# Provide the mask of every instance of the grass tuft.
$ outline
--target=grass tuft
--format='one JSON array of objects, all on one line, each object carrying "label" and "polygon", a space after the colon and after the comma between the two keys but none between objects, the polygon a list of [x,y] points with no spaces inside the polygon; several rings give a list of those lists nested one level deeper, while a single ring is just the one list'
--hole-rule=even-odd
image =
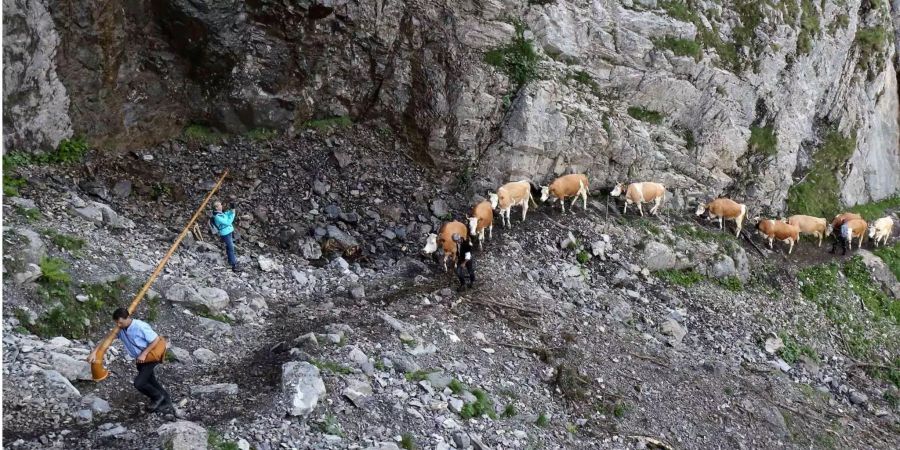
[{"label": "grass tuft", "polygon": [[340,116],[334,117],[306,121],[303,125],[306,128],[310,128],[320,130],[324,130],[349,127],[353,124],[352,119],[348,116]]},{"label": "grass tuft", "polygon": [[635,119],[653,124],[661,124],[665,115],[657,111],[649,110],[642,107],[629,107],[627,110],[628,114]]},{"label": "grass tuft", "polygon": [[851,133],[849,137],[844,137],[836,128],[828,131],[821,146],[812,156],[812,163],[806,175],[799,183],[795,184],[789,189],[787,202],[789,211],[794,214],[805,214],[817,217],[833,217],[840,209],[840,185],[838,173],[846,169],[844,167],[856,148],[856,132]]},{"label": "grass tuft", "polygon": [[671,269],[667,270],[656,271],[655,274],[660,278],[670,283],[685,287],[689,287],[706,279],[703,275],[693,270],[684,270]]},{"label": "grass tuft", "polygon": [[537,69],[540,58],[534,47],[532,40],[524,38],[525,26],[520,20],[513,23],[515,30],[515,36],[509,44],[486,52],[484,56],[484,62],[495,67],[506,74],[511,84],[518,90],[538,76]]},{"label": "grass tuft", "polygon": [[772,126],[766,126],[764,127],[751,127],[751,136],[748,142],[751,151],[755,153],[767,156],[774,156],[777,152],[777,137]]},{"label": "grass tuft", "polygon": [[222,142],[226,137],[226,135],[206,126],[198,124],[191,124],[184,129],[183,134],[184,139],[190,143],[203,144],[217,144]]},{"label": "grass tuft", "polygon": [[539,427],[547,427],[549,424],[549,419],[545,413],[541,413],[536,420],[535,424]]},{"label": "grass tuft", "polygon": [[322,371],[328,371],[335,374],[343,375],[347,375],[352,373],[351,369],[338,363],[332,361],[322,360],[310,359],[310,363]]},{"label": "grass tuft", "polygon": [[670,50],[677,56],[688,56],[693,57],[698,62],[702,56],[702,46],[696,41],[692,39],[686,39],[669,36],[666,36],[662,38],[655,38],[652,40],[656,48],[666,50]]}]

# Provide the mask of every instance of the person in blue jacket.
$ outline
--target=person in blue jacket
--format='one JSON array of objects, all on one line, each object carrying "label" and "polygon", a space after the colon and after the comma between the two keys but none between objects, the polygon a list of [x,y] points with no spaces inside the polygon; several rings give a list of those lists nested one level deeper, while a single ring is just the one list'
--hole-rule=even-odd
[{"label": "person in blue jacket", "polygon": [[223,206],[221,201],[216,201],[214,205],[216,211],[213,218],[214,224],[222,240],[226,247],[226,251],[229,264],[232,266],[233,271],[240,273],[241,269],[236,259],[233,238],[233,232],[234,230],[233,223],[235,215],[235,210],[231,209],[227,211],[223,211]]}]

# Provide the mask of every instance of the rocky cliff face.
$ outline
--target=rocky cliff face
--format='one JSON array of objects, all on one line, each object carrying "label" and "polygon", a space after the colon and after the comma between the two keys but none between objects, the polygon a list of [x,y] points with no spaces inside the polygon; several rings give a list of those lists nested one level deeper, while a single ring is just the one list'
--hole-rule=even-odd
[{"label": "rocky cliff face", "polygon": [[358,122],[381,117],[414,145],[417,160],[473,174],[478,190],[519,176],[541,181],[570,170],[586,170],[600,186],[624,179],[656,179],[669,185],[681,205],[692,195],[730,194],[747,199],[753,206],[781,210],[790,196],[796,206],[804,202],[803,191],[827,191],[848,205],[888,197],[900,190],[900,139],[894,29],[888,2],[869,0],[794,0],[773,5],[747,1],[598,1],[341,1],[126,1],[121,7],[95,2],[42,0],[28,3],[4,1],[8,38],[4,59],[32,62],[6,65],[5,140],[7,148],[45,149],[73,131],[113,147],[139,147],[178,133],[187,122],[204,123],[235,134],[255,128],[298,129],[309,120],[346,115]]}]

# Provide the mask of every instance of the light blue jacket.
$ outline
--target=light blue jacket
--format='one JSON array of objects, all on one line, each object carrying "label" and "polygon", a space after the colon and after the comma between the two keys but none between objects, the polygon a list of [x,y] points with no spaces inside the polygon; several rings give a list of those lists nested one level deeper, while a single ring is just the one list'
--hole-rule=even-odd
[{"label": "light blue jacket", "polygon": [[224,236],[229,234],[233,232],[234,230],[232,223],[233,223],[235,215],[234,209],[226,211],[220,213],[216,213],[214,217],[214,221],[216,226],[219,231],[220,236]]}]

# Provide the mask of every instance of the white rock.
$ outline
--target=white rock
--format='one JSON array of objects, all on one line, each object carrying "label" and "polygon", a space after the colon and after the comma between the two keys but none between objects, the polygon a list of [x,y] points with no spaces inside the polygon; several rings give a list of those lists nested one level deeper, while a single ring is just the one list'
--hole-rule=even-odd
[{"label": "white rock", "polygon": [[348,381],[348,386],[341,393],[350,400],[356,407],[362,407],[369,398],[371,398],[373,392],[371,384],[364,380],[360,379],[352,379]]},{"label": "white rock", "polygon": [[282,267],[279,263],[272,258],[268,256],[264,255],[258,255],[257,259],[260,269],[264,272],[271,272],[276,270],[280,270]]},{"label": "white rock", "polygon": [[320,397],[327,393],[318,368],[307,362],[298,362],[294,361],[286,363],[282,366],[282,390],[287,399],[288,413],[294,416],[306,416],[314,410]]},{"label": "white rock", "polygon": [[237,385],[233,383],[219,383],[221,384],[216,384],[201,386],[190,386],[190,396],[206,396],[210,395],[215,396],[234,396],[239,393],[239,389]]},{"label": "white rock", "polygon": [[55,370],[44,370],[43,373],[48,384],[57,394],[66,397],[81,397],[80,392],[71,384],[67,378]]}]

